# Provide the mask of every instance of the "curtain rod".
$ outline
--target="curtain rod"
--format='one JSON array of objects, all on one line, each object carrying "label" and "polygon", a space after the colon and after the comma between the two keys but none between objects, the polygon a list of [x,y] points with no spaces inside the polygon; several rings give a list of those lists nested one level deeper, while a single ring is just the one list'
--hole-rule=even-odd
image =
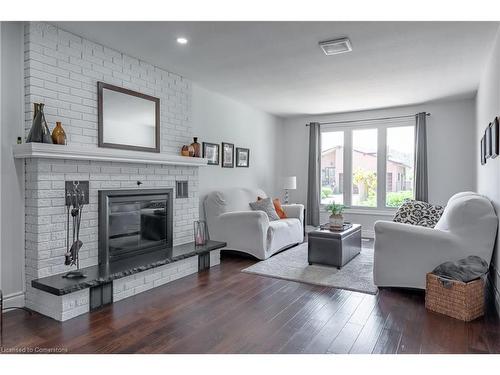
[{"label": "curtain rod", "polygon": [[[386,120],[402,118],[406,118],[415,117],[416,115],[417,114],[413,115],[395,116],[388,117],[372,118],[371,118],[356,120],[335,121],[331,122],[323,122],[319,123],[320,125],[341,124],[370,121],[381,120]],[[426,112],[426,116],[430,116],[432,114]],[[306,124],[307,127],[310,124]]]}]

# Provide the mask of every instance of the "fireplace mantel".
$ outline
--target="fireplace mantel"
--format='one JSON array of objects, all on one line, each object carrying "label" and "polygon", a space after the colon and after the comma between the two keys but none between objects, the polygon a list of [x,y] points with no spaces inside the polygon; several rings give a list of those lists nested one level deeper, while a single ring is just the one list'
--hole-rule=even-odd
[{"label": "fireplace mantel", "polygon": [[113,162],[119,162],[143,164],[152,164],[175,165],[201,167],[207,165],[207,159],[190,157],[161,153],[153,153],[106,148],[90,147],[85,147],[73,145],[60,145],[37,143],[26,143],[13,146],[13,154],[15,159],[40,158],[66,160],[106,161]]}]

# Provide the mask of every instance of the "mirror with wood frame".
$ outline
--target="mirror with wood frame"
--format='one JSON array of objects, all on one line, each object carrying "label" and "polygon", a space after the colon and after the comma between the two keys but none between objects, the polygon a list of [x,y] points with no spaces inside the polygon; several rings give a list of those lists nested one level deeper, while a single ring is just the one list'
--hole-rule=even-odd
[{"label": "mirror with wood frame", "polygon": [[120,87],[108,84],[102,82],[98,82],[98,143],[99,147],[113,148],[130,150],[154,152],[160,152],[160,100],[158,98]]}]

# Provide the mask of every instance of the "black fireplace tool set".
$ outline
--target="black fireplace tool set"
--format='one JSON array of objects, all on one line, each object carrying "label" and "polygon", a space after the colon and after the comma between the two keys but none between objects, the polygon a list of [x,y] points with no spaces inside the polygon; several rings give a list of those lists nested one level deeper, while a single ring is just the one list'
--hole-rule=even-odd
[{"label": "black fireplace tool set", "polygon": [[[67,220],[66,231],[67,229],[66,244],[67,251],[65,254],[65,265],[70,266],[76,266],[78,268],[69,272],[62,276],[65,278],[83,278],[87,276],[80,270],[79,259],[79,252],[83,245],[83,243],[79,237],[83,210],[86,201],[85,196],[85,191],[80,186],[79,182],[75,181],[73,184],[72,189],[67,189],[66,194]],[[72,242],[70,247],[70,215],[72,219]]]}]

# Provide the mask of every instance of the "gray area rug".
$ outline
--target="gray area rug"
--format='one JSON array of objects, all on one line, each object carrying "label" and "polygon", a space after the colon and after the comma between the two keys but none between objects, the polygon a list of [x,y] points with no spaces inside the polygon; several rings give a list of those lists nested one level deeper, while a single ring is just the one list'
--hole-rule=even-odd
[{"label": "gray area rug", "polygon": [[353,259],[340,270],[335,267],[322,266],[318,265],[309,265],[307,259],[307,243],[303,243],[242,270],[244,272],[294,281],[316,285],[326,286],[371,294],[375,295],[379,291],[373,282],[373,249],[364,245],[360,254]]}]

